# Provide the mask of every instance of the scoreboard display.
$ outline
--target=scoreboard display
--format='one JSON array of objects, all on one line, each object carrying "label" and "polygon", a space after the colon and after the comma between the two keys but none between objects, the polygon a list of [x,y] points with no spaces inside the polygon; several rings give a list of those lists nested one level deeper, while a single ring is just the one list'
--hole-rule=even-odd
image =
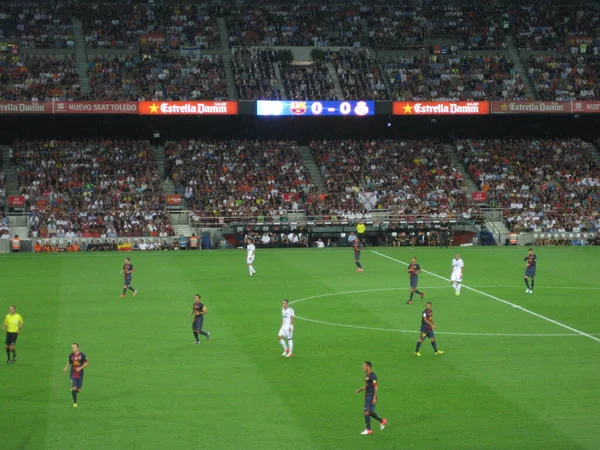
[{"label": "scoreboard display", "polygon": [[257,106],[256,116],[373,116],[375,112],[375,101],[268,101],[260,100],[256,102]]}]

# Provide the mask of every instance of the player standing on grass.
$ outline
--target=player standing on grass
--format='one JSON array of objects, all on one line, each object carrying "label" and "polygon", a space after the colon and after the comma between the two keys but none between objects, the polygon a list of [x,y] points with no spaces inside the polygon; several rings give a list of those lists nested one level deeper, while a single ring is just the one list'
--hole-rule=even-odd
[{"label": "player standing on grass", "polygon": [[[2,330],[6,330],[6,337],[5,341],[7,358],[7,365],[16,362],[17,356],[15,349],[16,344],[19,333],[21,330],[24,322],[20,314],[16,313],[16,306],[12,305],[9,308],[9,314],[7,314],[3,323]],[[12,360],[10,355],[12,351]]]},{"label": "player standing on grass", "polygon": [[422,320],[419,339],[416,345],[415,356],[421,356],[420,349],[421,345],[425,338],[429,338],[433,347],[435,355],[440,355],[444,353],[444,351],[438,349],[437,344],[435,340],[434,329],[437,329],[433,319],[432,303],[427,301],[426,308],[422,314]]},{"label": "player standing on grass", "polygon": [[282,303],[282,325],[279,331],[278,338],[281,345],[284,351],[282,356],[287,357],[293,357],[293,341],[294,319],[294,311],[289,305],[289,301],[285,298]]},{"label": "player standing on grass", "polygon": [[408,267],[408,271],[410,279],[410,296],[409,300],[406,304],[412,304],[413,295],[416,293],[420,295],[423,300],[425,294],[417,289],[418,283],[418,276],[422,271],[422,270],[415,257],[412,256],[411,263]]},{"label": "player standing on grass", "polygon": [[[528,255],[524,259],[527,263],[525,272],[524,276],[524,280],[527,288],[525,293],[533,293],[534,289],[537,258],[537,256],[533,253],[533,249],[529,247],[528,251]],[[531,285],[529,284],[529,280],[531,280]]]},{"label": "player standing on grass", "polygon": [[460,257],[459,253],[456,253],[454,259],[452,260],[452,264],[451,283],[455,290],[455,296],[458,296],[460,293],[462,281],[464,270],[464,261]]},{"label": "player standing on grass", "polygon": [[123,292],[120,297],[124,299],[127,289],[131,290],[133,292],[133,296],[136,296],[137,292],[131,285],[132,274],[135,270],[134,266],[132,265],[129,257],[125,258],[125,263],[120,273],[124,275],[124,281]]},{"label": "player standing on grass", "polygon": [[205,336],[208,342],[210,339],[210,333],[202,331],[203,323],[203,317],[208,311],[204,304],[201,301],[201,296],[198,294],[196,294],[194,300],[193,308],[188,317],[193,314],[194,318],[192,326],[195,340],[194,344],[199,344],[199,334]]},{"label": "player standing on grass", "polygon": [[254,270],[253,264],[255,257],[255,249],[254,240],[251,238],[247,238],[246,242],[247,244],[247,261],[249,273],[249,277],[253,277],[256,273],[255,268]]},{"label": "player standing on grass", "polygon": [[78,343],[72,343],[72,352],[69,356],[67,364],[63,370],[66,374],[70,367],[71,390],[73,401],[73,407],[78,408],[77,395],[81,392],[83,383],[84,371],[88,364],[88,361],[86,355],[80,351]]},{"label": "player standing on grass", "polygon": [[362,266],[360,262],[360,253],[363,246],[359,239],[357,237],[353,242],[353,247],[354,257],[355,263],[357,267],[356,271],[359,272],[363,272],[363,270]]},{"label": "player standing on grass", "polygon": [[365,390],[365,399],[363,412],[366,425],[366,429],[360,434],[364,435],[368,435],[372,434],[371,423],[371,417],[380,422],[380,429],[383,430],[387,423],[387,419],[379,417],[375,412],[376,405],[378,400],[378,380],[376,375],[372,370],[372,363],[369,361],[364,361],[362,368],[366,374],[365,385],[355,391],[356,395]]}]

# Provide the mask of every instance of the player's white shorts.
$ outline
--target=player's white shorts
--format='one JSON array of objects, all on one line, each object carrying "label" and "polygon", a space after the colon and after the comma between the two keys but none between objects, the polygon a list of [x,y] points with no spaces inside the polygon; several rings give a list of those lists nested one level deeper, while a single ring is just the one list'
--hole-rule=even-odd
[{"label": "player's white shorts", "polygon": [[251,257],[247,257],[247,264],[252,264],[255,258],[255,256],[249,256]]},{"label": "player's white shorts", "polygon": [[451,276],[451,281],[454,282],[462,282],[462,274],[459,272],[453,272]]},{"label": "player's white shorts", "polygon": [[281,329],[279,331],[278,336],[282,336],[288,340],[293,338],[293,326],[284,326],[286,327],[281,327]]}]

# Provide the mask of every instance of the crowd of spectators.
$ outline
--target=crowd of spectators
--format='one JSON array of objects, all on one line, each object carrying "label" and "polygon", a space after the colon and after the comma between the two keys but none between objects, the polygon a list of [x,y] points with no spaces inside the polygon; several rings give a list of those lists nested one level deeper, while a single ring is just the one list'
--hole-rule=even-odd
[{"label": "crowd of spectators", "polygon": [[165,206],[164,197],[156,163],[148,141],[118,140],[80,141],[19,141],[14,143],[14,162],[20,193],[25,197],[25,205],[30,213],[30,237],[56,238],[139,236],[165,237],[173,234]]},{"label": "crowd of spectators", "polygon": [[274,66],[275,56],[274,51],[245,48],[239,48],[232,57],[232,66],[238,97],[241,100],[281,100],[282,98],[279,83],[276,76]]},{"label": "crowd of spectators", "polygon": [[194,211],[193,220],[210,217],[281,217],[289,210],[298,210],[303,208],[308,196],[313,189],[312,179],[302,160],[296,143],[288,141],[217,141],[213,142],[188,140],[167,142],[165,146],[165,171],[175,184],[177,191],[183,195],[189,208]]},{"label": "crowd of spectators", "polygon": [[330,194],[321,201],[312,202],[309,209],[313,215],[332,214],[337,217],[354,217],[359,220],[371,211],[383,210],[402,216],[427,216],[439,218],[461,217],[468,218],[476,213],[477,209],[467,197],[463,185],[464,181],[457,169],[452,167],[448,154],[444,150],[440,142],[427,140],[418,141],[382,140],[364,141],[347,140],[343,141],[315,141],[309,144]]},{"label": "crowd of spectators", "polygon": [[325,2],[303,2],[293,5],[246,5],[226,8],[226,21],[230,37],[229,46],[360,46],[363,40],[360,11],[357,6],[349,4],[329,4]]},{"label": "crowd of spectators", "polygon": [[325,63],[321,61],[316,61],[308,65],[292,65],[282,68],[281,73],[285,89],[289,98],[296,100],[339,100],[335,87],[334,81]]},{"label": "crowd of spectators", "polygon": [[478,4],[476,6],[458,5],[446,2],[429,2],[425,5],[396,5],[384,2],[377,2],[363,10],[363,14],[367,19],[369,27],[369,44],[381,48],[416,48],[423,47],[426,38],[440,37],[448,41],[454,41],[460,49],[501,49],[506,47],[506,36],[508,31],[509,17],[505,9],[492,3]]},{"label": "crowd of spectators", "polygon": [[536,89],[540,100],[600,100],[600,57],[570,56],[555,57],[545,56],[530,56],[527,61],[529,76]]},{"label": "crowd of spectators", "polygon": [[600,25],[600,11],[593,3],[563,2],[558,4],[550,2],[537,2],[533,4],[524,4],[511,8],[509,12],[511,19],[511,31],[519,48],[526,49],[555,49],[572,48],[575,43],[579,53],[584,48],[584,53],[591,49],[591,45],[579,46],[580,42],[571,41],[571,36],[583,37],[587,36],[592,39],[583,41],[592,44],[591,40],[598,36],[597,30]]},{"label": "crowd of spectators", "polygon": [[514,66],[514,62],[505,56],[485,56],[475,57],[454,55],[420,56],[391,56],[384,65],[384,72],[389,81],[394,100],[448,100],[452,101],[467,100],[526,100],[524,83]]},{"label": "crowd of spectators", "polygon": [[342,49],[336,52],[328,52],[326,56],[327,60],[333,63],[343,94],[344,99],[375,100],[387,100],[389,98],[383,77],[380,71],[376,58],[370,55],[367,50],[354,50]]},{"label": "crowd of spectators", "polygon": [[22,56],[6,55],[0,55],[0,100],[11,101],[23,101],[77,100],[81,95],[76,63],[73,57],[57,58],[50,56]]},{"label": "crowd of spectators", "polygon": [[172,56],[162,55],[153,57],[133,56],[94,57],[90,60],[88,71],[92,96],[97,99],[104,100],[186,100],[190,99],[219,100],[228,98],[225,70],[221,56],[205,56],[199,59],[195,59],[185,56]]},{"label": "crowd of spectators", "polygon": [[583,141],[575,139],[499,139],[495,140],[463,140],[457,142],[457,150],[467,168],[482,190],[487,193],[489,204],[503,209],[505,219],[512,230],[542,232],[565,231],[590,231],[600,228],[600,168],[593,160],[589,147]]},{"label": "crowd of spectators", "polygon": [[165,4],[161,2],[136,4],[129,2],[115,2],[110,4],[102,3],[84,3],[77,5],[77,13],[82,19],[87,44],[94,48],[134,48],[138,41],[143,38],[150,39],[154,43],[162,43],[170,48],[178,48],[184,45],[205,48],[213,48],[218,46],[220,42],[215,10],[211,7],[188,3],[184,4]]},{"label": "crowd of spectators", "polygon": [[22,48],[73,48],[74,46],[71,11],[68,5],[62,3],[48,4],[34,4],[27,2],[11,3],[3,1],[0,5],[0,41],[14,39]]}]

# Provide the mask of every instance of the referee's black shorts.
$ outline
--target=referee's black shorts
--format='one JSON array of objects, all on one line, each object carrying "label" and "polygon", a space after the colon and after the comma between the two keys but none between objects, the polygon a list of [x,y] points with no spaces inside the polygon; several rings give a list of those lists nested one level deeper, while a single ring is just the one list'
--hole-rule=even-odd
[{"label": "referee's black shorts", "polygon": [[8,345],[14,346],[16,344],[18,336],[18,333],[16,332],[7,332],[6,334],[6,338],[5,343],[8,347]]}]

